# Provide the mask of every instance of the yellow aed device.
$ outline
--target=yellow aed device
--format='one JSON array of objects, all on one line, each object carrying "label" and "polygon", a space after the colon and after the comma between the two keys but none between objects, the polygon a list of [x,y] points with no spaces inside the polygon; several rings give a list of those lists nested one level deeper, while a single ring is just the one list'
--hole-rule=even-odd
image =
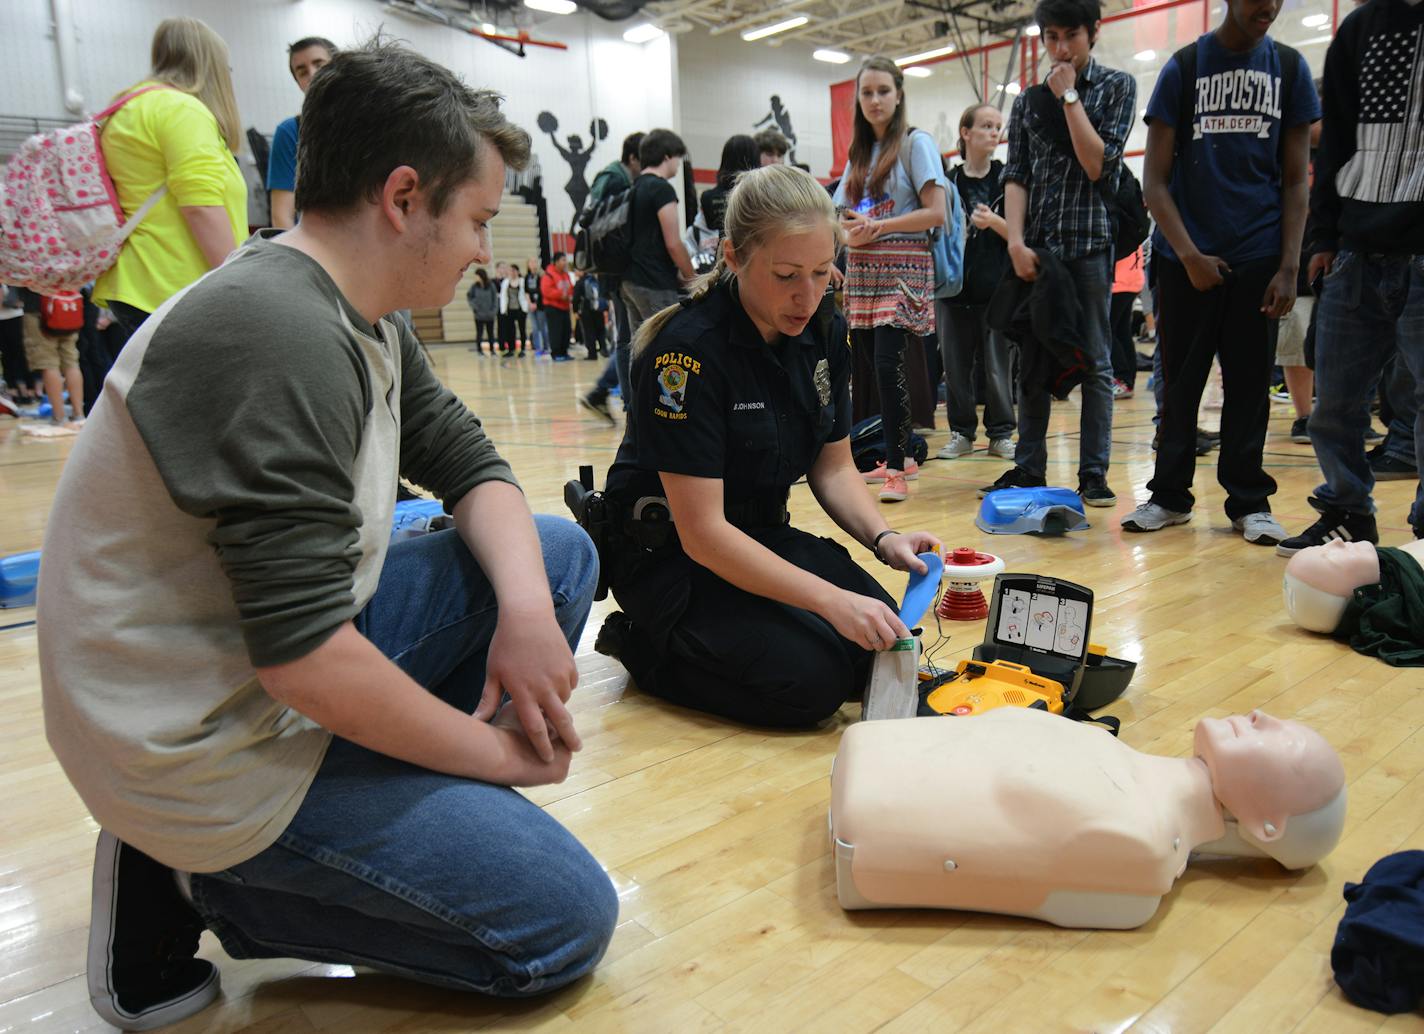
[{"label": "yellow aed device", "polygon": [[925,701],[929,713],[951,716],[971,716],[1004,706],[1015,706],[1041,709],[1060,715],[1065,711],[1065,689],[1061,683],[1036,675],[1026,665],[1005,661],[961,660],[952,676],[928,694]]}]

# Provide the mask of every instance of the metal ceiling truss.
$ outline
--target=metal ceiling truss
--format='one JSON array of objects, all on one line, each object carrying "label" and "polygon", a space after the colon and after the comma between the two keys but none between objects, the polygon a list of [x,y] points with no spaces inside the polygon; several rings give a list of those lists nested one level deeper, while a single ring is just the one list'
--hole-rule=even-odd
[{"label": "metal ceiling truss", "polygon": [[[1017,42],[1023,29],[1031,22],[1035,0],[842,0],[651,0],[643,10],[650,20],[672,33],[703,25],[715,36],[760,27],[805,14],[810,20],[808,24],[758,41],[774,47],[790,39],[847,52],[858,58],[879,52],[898,57],[951,44],[961,52],[997,42]],[[1105,14],[1128,6],[1125,0],[1104,0]]]}]

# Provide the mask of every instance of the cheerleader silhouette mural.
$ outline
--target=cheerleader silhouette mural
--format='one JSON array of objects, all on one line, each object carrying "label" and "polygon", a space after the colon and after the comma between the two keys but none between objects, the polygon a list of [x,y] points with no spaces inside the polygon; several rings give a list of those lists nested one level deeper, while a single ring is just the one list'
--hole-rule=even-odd
[{"label": "cheerleader silhouette mural", "polygon": [[796,151],[797,141],[797,135],[792,125],[791,115],[783,105],[779,95],[771,95],[770,100],[770,112],[755,124],[755,129],[774,128],[785,137],[790,145],[787,160],[793,164],[797,161]]},{"label": "cheerleader silhouette mural", "polygon": [[564,188],[574,208],[573,224],[577,221],[589,193],[589,186],[585,174],[592,154],[598,143],[607,138],[608,126],[604,119],[593,119],[589,126],[590,138],[586,150],[582,138],[575,134],[568,135],[564,144],[560,143],[557,136],[559,121],[553,113],[544,110],[537,117],[538,128],[549,135],[556,149],[570,167],[571,175]]}]

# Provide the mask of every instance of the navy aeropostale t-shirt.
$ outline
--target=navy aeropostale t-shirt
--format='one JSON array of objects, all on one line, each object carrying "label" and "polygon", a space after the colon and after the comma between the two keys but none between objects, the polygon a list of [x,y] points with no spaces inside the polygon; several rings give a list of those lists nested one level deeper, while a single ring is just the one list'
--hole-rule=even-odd
[{"label": "navy aeropostale t-shirt", "polygon": [[[1268,36],[1248,52],[1234,53],[1223,47],[1211,32],[1197,40],[1196,82],[1188,85],[1195,98],[1193,122],[1172,173],[1169,190],[1199,251],[1233,262],[1244,262],[1280,254],[1281,187],[1280,144],[1282,129],[1311,123],[1322,115],[1307,63],[1302,56],[1291,98],[1282,97],[1281,53]],[[1181,116],[1182,68],[1174,57],[1161,71],[1147,110],[1147,122],[1159,119],[1176,130],[1181,141],[1184,128],[1176,126]],[[1153,236],[1154,253],[1177,257],[1159,228]]]}]

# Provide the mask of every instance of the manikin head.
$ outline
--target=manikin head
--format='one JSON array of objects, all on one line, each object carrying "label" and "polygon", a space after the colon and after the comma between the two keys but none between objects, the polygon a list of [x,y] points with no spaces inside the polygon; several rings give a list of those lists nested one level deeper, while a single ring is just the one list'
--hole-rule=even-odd
[{"label": "manikin head", "polygon": [[1349,600],[1356,589],[1380,581],[1380,565],[1376,547],[1370,542],[1347,542],[1336,540],[1323,545],[1303,549],[1290,559],[1284,574],[1283,592],[1286,611],[1296,623],[1309,631],[1333,633],[1339,624]]},{"label": "manikin head", "polygon": [[1195,730],[1194,751],[1207,765],[1214,794],[1235,821],[1242,839],[1291,868],[1305,867],[1321,858],[1338,840],[1344,816],[1345,773],[1336,751],[1318,733],[1297,721],[1279,720],[1256,710],[1249,715],[1202,719]]}]

